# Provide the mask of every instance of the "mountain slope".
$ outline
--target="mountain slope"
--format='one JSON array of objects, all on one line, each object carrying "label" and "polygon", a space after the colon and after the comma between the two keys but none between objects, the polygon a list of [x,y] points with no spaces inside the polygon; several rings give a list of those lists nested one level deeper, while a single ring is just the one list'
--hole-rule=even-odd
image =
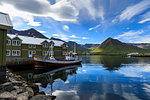
[{"label": "mountain slope", "polygon": [[10,34],[16,34],[24,36],[34,37],[41,38],[48,39],[48,38],[33,28],[30,29],[21,31],[19,31],[14,29],[12,30],[8,30],[7,33]]},{"label": "mountain slope", "polygon": [[69,46],[68,51],[73,51],[74,49],[74,45],[76,48],[76,52],[79,54],[84,54],[89,52],[89,49],[86,48],[82,45],[72,41],[68,41],[67,43]]},{"label": "mountain slope", "polygon": [[97,46],[96,48],[91,51],[91,53],[95,53],[108,54],[124,54],[122,55],[130,53],[135,52],[143,53],[150,52],[150,50],[148,50],[136,47],[129,44],[123,43],[116,39],[108,38],[108,39],[104,41],[101,45]]}]

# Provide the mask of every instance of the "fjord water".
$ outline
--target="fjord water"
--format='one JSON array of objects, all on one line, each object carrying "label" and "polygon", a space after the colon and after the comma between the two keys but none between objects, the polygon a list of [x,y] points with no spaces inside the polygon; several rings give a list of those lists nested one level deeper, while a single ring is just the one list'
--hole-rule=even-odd
[{"label": "fjord water", "polygon": [[43,92],[47,95],[49,95],[56,96],[55,100],[150,100],[150,58],[138,57],[140,58],[133,58],[118,56],[111,56],[90,55],[86,56],[81,56],[82,60],[82,65],[75,66],[71,66],[55,70],[47,71],[38,70],[23,72],[16,72],[26,78],[26,80],[35,84],[39,86],[39,92],[45,91]]}]

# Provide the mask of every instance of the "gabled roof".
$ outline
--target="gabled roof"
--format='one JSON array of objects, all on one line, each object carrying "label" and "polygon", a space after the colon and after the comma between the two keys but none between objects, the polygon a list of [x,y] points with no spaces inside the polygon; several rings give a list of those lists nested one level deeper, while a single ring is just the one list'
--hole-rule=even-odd
[{"label": "gabled roof", "polygon": [[12,29],[13,27],[12,23],[8,14],[7,14],[0,12],[0,29]]},{"label": "gabled roof", "polygon": [[56,40],[52,40],[40,38],[31,37],[18,35],[10,34],[8,34],[6,35],[12,39],[16,37],[17,37],[21,39],[23,44],[30,44],[41,45],[41,43],[43,43],[45,41],[49,42],[52,41],[54,42],[54,46],[62,46],[65,42],[60,41]]}]

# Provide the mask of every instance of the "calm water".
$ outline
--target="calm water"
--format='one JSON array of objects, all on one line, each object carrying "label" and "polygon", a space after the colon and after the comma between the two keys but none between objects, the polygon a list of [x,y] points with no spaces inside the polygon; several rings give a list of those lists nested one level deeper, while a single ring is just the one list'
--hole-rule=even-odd
[{"label": "calm water", "polygon": [[50,71],[46,70],[37,69],[33,71],[30,71],[16,72],[26,78],[26,80],[35,84],[39,86],[39,92],[44,91],[46,95],[51,95],[56,96],[55,100],[150,100],[150,58],[130,58],[118,56],[81,56],[83,60],[82,65],[76,66],[70,66],[68,67]]}]

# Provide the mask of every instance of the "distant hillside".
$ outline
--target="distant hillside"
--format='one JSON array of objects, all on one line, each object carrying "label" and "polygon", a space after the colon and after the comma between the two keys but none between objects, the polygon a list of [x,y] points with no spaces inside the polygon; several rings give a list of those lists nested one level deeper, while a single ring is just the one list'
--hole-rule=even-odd
[{"label": "distant hillside", "polygon": [[56,40],[60,41],[65,42],[65,41],[58,38],[51,37],[50,39],[52,40]]},{"label": "distant hillside", "polygon": [[135,52],[143,53],[150,52],[150,50],[148,50],[136,47],[137,46],[133,46],[129,44],[124,43],[116,39],[108,38],[108,39],[104,41],[101,45],[99,45],[92,50],[91,53],[95,53],[106,54],[126,54],[130,53]]},{"label": "distant hillside", "polygon": [[69,47],[68,51],[73,51],[74,50],[74,46],[75,46],[77,51],[75,51],[79,54],[84,54],[89,52],[89,49],[86,48],[82,45],[72,41],[67,41],[69,42],[65,42],[69,45]]},{"label": "distant hillside", "polygon": [[19,35],[32,37],[43,38],[48,39],[48,38],[33,28],[30,29],[21,31],[19,31],[14,29],[12,30],[8,30],[7,33],[10,34],[18,34]]},{"label": "distant hillside", "polygon": [[136,46],[140,48],[146,49],[150,49],[150,43],[128,43],[131,45]]},{"label": "distant hillside", "polygon": [[85,44],[83,45],[82,46],[88,49],[98,46],[100,44]]}]

